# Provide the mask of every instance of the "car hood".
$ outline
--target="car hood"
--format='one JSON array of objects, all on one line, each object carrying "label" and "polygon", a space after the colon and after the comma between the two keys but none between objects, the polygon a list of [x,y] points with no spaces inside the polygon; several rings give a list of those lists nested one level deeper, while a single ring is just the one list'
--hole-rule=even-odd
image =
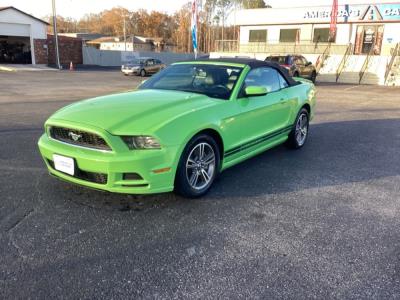
[{"label": "car hood", "polygon": [[100,97],[74,103],[59,110],[50,119],[50,121],[62,120],[64,121],[95,126],[103,129],[115,135],[146,134],[175,119],[183,115],[214,105],[224,100],[213,99],[203,95],[192,93],[176,91],[158,90],[140,90],[136,91]]}]

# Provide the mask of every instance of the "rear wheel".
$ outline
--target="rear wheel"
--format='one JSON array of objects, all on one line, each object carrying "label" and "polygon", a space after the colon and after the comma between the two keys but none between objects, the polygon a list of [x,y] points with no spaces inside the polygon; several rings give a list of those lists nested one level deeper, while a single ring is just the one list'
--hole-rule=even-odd
[{"label": "rear wheel", "polygon": [[299,148],[303,147],[307,139],[309,130],[309,114],[307,110],[308,109],[302,108],[297,117],[294,128],[290,134],[287,142],[288,146],[294,149],[299,149]]},{"label": "rear wheel", "polygon": [[310,80],[314,83],[315,83],[317,75],[315,71],[313,71],[313,73],[311,75]]},{"label": "rear wheel", "polygon": [[299,75],[298,71],[295,71],[293,75],[293,77],[299,77]]},{"label": "rear wheel", "polygon": [[207,135],[202,134],[197,136],[196,136],[188,143],[183,152],[177,170],[175,181],[175,191],[179,194],[185,197],[192,198],[200,197],[207,193],[215,179],[218,173],[220,164],[220,155],[218,146],[214,139]]}]

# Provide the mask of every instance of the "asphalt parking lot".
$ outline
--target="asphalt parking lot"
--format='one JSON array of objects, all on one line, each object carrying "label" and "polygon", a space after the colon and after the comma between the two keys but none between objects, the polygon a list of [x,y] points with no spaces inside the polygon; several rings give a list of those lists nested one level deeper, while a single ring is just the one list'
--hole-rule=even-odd
[{"label": "asphalt parking lot", "polygon": [[318,106],[307,145],[301,151],[291,151],[282,145],[222,173],[207,197],[196,200],[183,199],[171,193],[152,196],[132,196],[103,193],[64,183],[48,176],[35,143],[42,133],[42,124],[55,110],[76,100],[134,88],[142,79],[135,77],[124,77],[118,72],[94,71],[88,72],[43,71],[0,73],[0,299],[31,298],[256,298],[268,299],[309,298],[373,298],[377,299],[400,298],[400,89],[374,86],[318,85]]}]

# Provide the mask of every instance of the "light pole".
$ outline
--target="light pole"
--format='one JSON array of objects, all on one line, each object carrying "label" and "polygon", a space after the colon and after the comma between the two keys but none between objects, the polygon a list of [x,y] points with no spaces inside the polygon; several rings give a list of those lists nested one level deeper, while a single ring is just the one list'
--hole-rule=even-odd
[{"label": "light pole", "polygon": [[57,31],[57,22],[56,13],[55,0],[52,0],[52,4],[53,22],[53,30],[55,42],[55,46],[56,62],[57,68],[61,70],[61,68],[59,54],[58,38]]},{"label": "light pole", "polygon": [[123,31],[124,39],[125,51],[127,51],[127,47],[126,32],[126,17],[124,14],[123,25]]}]

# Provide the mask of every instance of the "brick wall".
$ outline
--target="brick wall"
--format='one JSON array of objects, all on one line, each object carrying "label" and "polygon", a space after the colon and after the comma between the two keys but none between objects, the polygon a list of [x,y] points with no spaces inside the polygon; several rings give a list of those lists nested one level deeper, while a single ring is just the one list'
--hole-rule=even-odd
[{"label": "brick wall", "polygon": [[[78,38],[59,36],[58,39],[59,45],[60,63],[64,65],[69,65],[72,60],[74,65],[78,64],[82,64],[82,40]],[[55,44],[53,35],[48,35],[47,39],[35,39],[34,42],[36,64],[56,64],[55,53]]]},{"label": "brick wall", "polygon": [[48,64],[47,45],[47,39],[34,39],[34,52],[36,63],[37,64]]},{"label": "brick wall", "polygon": [[[67,37],[63,36],[59,36],[58,39],[60,59],[60,63],[68,65],[71,61],[75,64],[82,64],[82,40],[79,38]],[[54,35],[48,35],[47,43],[48,45],[48,64],[55,64],[56,62],[55,56]]]}]

